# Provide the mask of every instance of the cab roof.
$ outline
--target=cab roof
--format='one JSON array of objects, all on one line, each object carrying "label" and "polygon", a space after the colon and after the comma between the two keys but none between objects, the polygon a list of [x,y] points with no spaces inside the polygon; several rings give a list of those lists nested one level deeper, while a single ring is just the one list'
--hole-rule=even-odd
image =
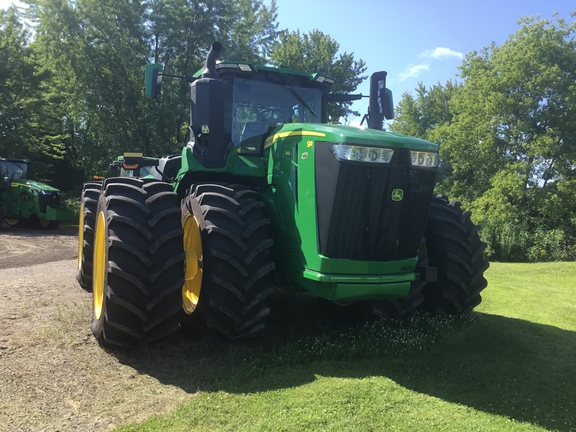
[{"label": "cab roof", "polygon": [[[280,75],[296,76],[306,78],[311,82],[315,82],[324,87],[331,88],[336,80],[328,75],[320,73],[309,74],[307,73],[290,69],[282,65],[278,66],[273,66],[269,65],[265,66],[260,65],[256,65],[250,62],[243,62],[226,60],[216,64],[216,69],[219,75],[229,74],[236,75],[254,75],[260,73],[270,73]],[[194,74],[193,78],[200,78],[204,71],[204,67]]]},{"label": "cab roof", "polygon": [[12,158],[4,158],[0,157],[0,161],[3,161],[15,163],[24,163],[28,164],[29,162],[30,161],[26,159]]}]

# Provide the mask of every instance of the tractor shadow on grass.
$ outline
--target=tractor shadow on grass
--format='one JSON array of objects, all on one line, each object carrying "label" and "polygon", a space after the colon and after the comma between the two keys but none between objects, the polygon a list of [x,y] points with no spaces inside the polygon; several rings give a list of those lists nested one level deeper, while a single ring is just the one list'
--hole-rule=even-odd
[{"label": "tractor shadow on grass", "polygon": [[[170,385],[178,386],[188,392],[221,390],[231,393],[252,393],[304,385],[315,380],[317,375],[353,378],[380,376],[389,378],[407,389],[491,414],[506,416],[515,421],[535,424],[550,429],[573,432],[576,425],[576,333],[545,325],[494,315],[475,313],[471,322],[440,330],[434,340],[419,346],[392,347],[379,355],[357,353],[357,358],[339,359],[337,353],[327,350],[325,354],[312,358],[303,351],[302,337],[309,341],[330,339],[331,335],[361,324],[350,317],[344,318],[320,306],[309,296],[277,295],[273,302],[275,309],[267,330],[256,340],[239,343],[214,343],[192,340],[178,334],[172,342],[132,352],[116,352],[119,360]],[[279,357],[287,354],[293,358],[287,362]]]}]

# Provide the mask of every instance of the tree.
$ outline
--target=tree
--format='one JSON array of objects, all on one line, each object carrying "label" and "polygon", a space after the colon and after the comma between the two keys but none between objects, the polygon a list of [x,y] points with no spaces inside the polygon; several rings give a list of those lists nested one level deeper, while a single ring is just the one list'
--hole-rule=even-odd
[{"label": "tree", "polygon": [[220,40],[226,48],[226,56],[241,55],[250,60],[258,59],[268,48],[276,33],[276,7],[274,1],[267,7],[262,1],[200,0],[152,0],[147,2],[112,0],[103,3],[97,0],[39,0],[31,2],[30,17],[36,21],[36,39],[33,46],[43,65],[52,76],[48,95],[61,101],[56,109],[63,128],[68,135],[66,146],[79,165],[85,167],[88,175],[104,171],[110,160],[125,151],[140,150],[153,157],[178,152],[188,139],[189,103],[188,83],[183,80],[165,79],[163,96],[158,100],[145,99],[143,73],[145,64],[149,62],[162,63],[168,72],[181,75],[194,73],[201,67],[208,48],[215,40]]},{"label": "tree", "polygon": [[[340,46],[334,39],[318,30],[314,30],[310,33],[301,35],[299,31],[293,32],[286,31],[280,34],[279,40],[272,45],[270,56],[273,62],[277,65],[281,64],[289,68],[309,73],[323,73],[335,79],[335,84],[332,89],[332,93],[353,93],[361,82],[367,78],[362,75],[366,70],[364,60],[355,61],[353,53],[346,53],[338,54]],[[351,110],[351,102],[331,104],[328,110],[329,122],[338,123],[340,119],[351,115],[359,116],[360,114]]]},{"label": "tree", "polygon": [[31,115],[31,101],[35,95],[35,90],[41,79],[36,74],[36,66],[28,44],[29,34],[21,23],[17,9],[13,6],[5,10],[0,10],[0,147],[0,156],[26,156],[31,151],[28,139],[28,131],[26,126]]},{"label": "tree", "polygon": [[468,199],[476,202],[475,207],[486,217],[502,217],[486,196],[487,192],[506,200],[513,206],[516,220],[525,220],[527,216],[532,224],[540,223],[542,202],[556,194],[559,187],[576,176],[576,42],[574,38],[576,23],[569,24],[559,18],[555,22],[533,18],[523,18],[520,22],[520,30],[499,48],[494,44],[480,53],[473,53],[466,57],[460,69],[465,84],[452,100],[456,118],[447,132],[451,134],[445,145],[445,154],[449,158],[455,173],[468,179],[465,193]]},{"label": "tree", "polygon": [[[521,18],[519,30],[500,46],[493,44],[479,52],[470,53],[459,68],[462,82],[451,91],[441,87],[433,87],[429,92],[420,84],[416,98],[405,94],[400,102],[398,120],[394,127],[398,131],[416,135],[439,143],[442,168],[438,190],[461,200],[472,210],[477,221],[502,233],[504,228],[515,235],[521,231],[524,239],[531,237],[546,239],[538,247],[552,251],[552,237],[558,247],[567,251],[564,257],[576,255],[576,205],[574,199],[576,177],[576,22],[569,24],[564,19],[544,20],[537,18]],[[536,251],[538,246],[527,242],[523,257],[547,255]]]},{"label": "tree", "polygon": [[50,73],[43,68],[30,41],[32,36],[21,20],[20,14],[14,6],[5,11],[0,11],[0,156],[9,157],[21,157],[30,159],[30,175],[37,180],[47,181],[60,188],[68,189],[72,188],[71,179],[58,178],[58,173],[70,168],[69,161],[66,157],[66,133],[62,130],[61,121],[55,114],[58,110],[58,103],[48,93]]},{"label": "tree", "polygon": [[[274,0],[268,7],[261,0],[210,0],[206,1],[190,0],[155,0],[147,4],[144,23],[148,48],[147,61],[163,64],[170,73],[193,75],[203,66],[206,55],[213,42],[218,40],[223,46],[222,58],[243,60],[264,63],[264,56],[277,36],[276,7]],[[182,80],[164,80],[162,98],[157,101],[147,101],[146,109],[152,116],[150,120],[157,141],[183,144],[187,141],[190,97],[187,82]],[[155,122],[154,118],[163,119]]]},{"label": "tree", "polygon": [[449,102],[461,85],[452,81],[447,81],[443,87],[440,83],[428,88],[421,82],[415,90],[416,97],[406,91],[402,96],[396,109],[396,118],[391,127],[392,130],[398,133],[430,140],[435,140],[434,132],[436,128],[452,121],[453,115],[449,107]]}]

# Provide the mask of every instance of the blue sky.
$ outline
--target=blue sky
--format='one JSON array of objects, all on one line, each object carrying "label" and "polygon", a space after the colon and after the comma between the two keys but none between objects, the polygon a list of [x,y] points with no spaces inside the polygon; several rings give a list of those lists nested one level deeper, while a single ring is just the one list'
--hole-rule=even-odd
[{"label": "blue sky", "polygon": [[[306,33],[317,29],[329,35],[339,43],[342,52],[354,53],[355,59],[363,59],[367,65],[367,74],[380,70],[388,71],[388,87],[393,91],[396,104],[404,92],[414,90],[420,81],[429,86],[455,78],[463,57],[473,51],[489,46],[493,42],[501,46],[518,28],[517,23],[521,16],[539,15],[543,18],[551,18],[554,12],[571,22],[570,11],[576,11],[576,2],[572,0],[430,0],[426,1],[412,0],[385,1],[381,0],[277,0],[279,28]],[[354,108],[362,113],[366,113],[367,99],[355,103]],[[368,79],[358,88],[358,93],[368,94]],[[13,0],[0,0],[0,8],[6,8]]]},{"label": "blue sky", "polygon": [[[403,93],[413,91],[420,81],[429,86],[455,78],[463,57],[473,51],[478,51],[494,42],[499,46],[519,29],[517,23],[521,16],[538,15],[542,18],[551,18],[554,12],[558,12],[559,16],[571,23],[570,12],[576,10],[576,2],[572,0],[430,0],[426,1],[410,0],[352,0],[277,0],[279,27],[306,33],[317,29],[329,35],[339,43],[342,52],[354,53],[355,59],[362,59],[366,62],[368,74],[380,70],[388,71],[387,86],[393,91],[395,104],[399,101]],[[366,112],[368,103],[366,98],[353,106],[362,113]],[[368,94],[368,79],[358,88],[358,93]]]}]

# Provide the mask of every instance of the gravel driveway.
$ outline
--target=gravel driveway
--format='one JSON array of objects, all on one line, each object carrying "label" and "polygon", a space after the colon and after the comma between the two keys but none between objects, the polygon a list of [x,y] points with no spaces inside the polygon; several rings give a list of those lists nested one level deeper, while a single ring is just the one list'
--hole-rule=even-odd
[{"label": "gravel driveway", "polygon": [[101,349],[90,333],[91,295],[80,288],[75,279],[77,264],[77,233],[63,229],[51,232],[13,229],[2,226],[0,233],[0,429],[8,431],[107,431],[117,426],[142,420],[153,414],[166,412],[193,395],[180,387],[166,384],[122,361],[122,355]]}]

